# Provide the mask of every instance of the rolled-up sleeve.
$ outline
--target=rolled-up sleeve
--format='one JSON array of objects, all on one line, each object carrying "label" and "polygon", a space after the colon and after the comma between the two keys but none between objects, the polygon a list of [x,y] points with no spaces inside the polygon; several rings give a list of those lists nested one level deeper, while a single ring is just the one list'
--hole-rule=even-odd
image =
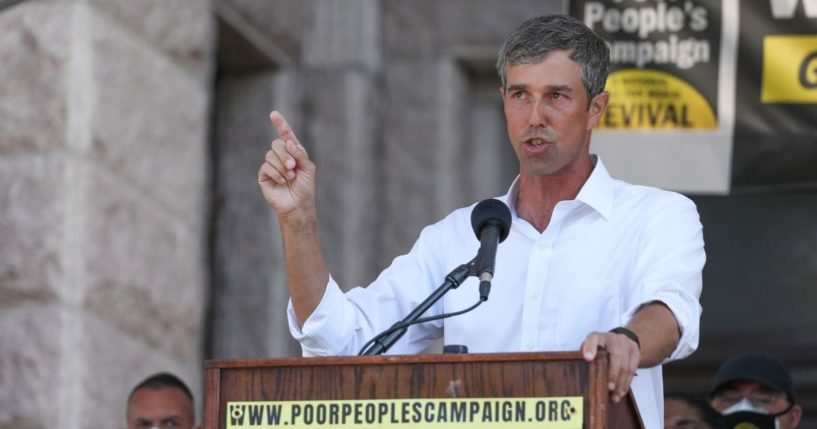
[{"label": "rolled-up sleeve", "polygon": [[289,328],[292,335],[301,344],[303,356],[327,356],[343,354],[344,349],[350,342],[351,335],[354,331],[355,316],[349,306],[343,293],[331,275],[322,298],[317,308],[304,323],[302,329],[299,324],[290,298],[287,309]]},{"label": "rolled-up sleeve", "polygon": [[641,251],[636,270],[637,286],[628,310],[624,315],[625,321],[630,319],[644,305],[653,302],[661,302],[671,310],[678,324],[681,334],[678,344],[665,362],[686,357],[696,350],[699,342],[700,320],[702,309],[699,301],[702,290],[702,271],[706,260],[703,237],[703,230],[696,207],[692,201],[678,194],[672,194],[673,198],[665,198],[653,208],[656,212],[649,224],[645,226],[641,240]]},{"label": "rolled-up sleeve", "polygon": [[[434,291],[436,279],[443,279],[446,266],[440,253],[446,240],[439,232],[444,229],[436,224],[425,228],[409,253],[396,258],[388,268],[372,283],[365,287],[355,287],[345,293],[331,276],[320,302],[314,311],[300,327],[290,298],[287,309],[290,332],[301,345],[304,356],[356,355],[364,343],[402,318]],[[424,349],[429,342],[442,336],[442,322],[435,321],[411,326],[403,337],[389,349],[390,353],[416,353]],[[442,302],[438,301],[426,315],[437,314],[442,311]]]}]

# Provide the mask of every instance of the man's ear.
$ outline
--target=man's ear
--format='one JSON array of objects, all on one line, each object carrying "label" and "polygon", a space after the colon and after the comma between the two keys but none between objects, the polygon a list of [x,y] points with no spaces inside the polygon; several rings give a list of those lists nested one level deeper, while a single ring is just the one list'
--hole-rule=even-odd
[{"label": "man's ear", "polygon": [[792,427],[796,428],[799,424],[802,418],[802,407],[799,405],[794,405],[790,411],[789,412],[791,415],[791,427]]},{"label": "man's ear", "polygon": [[588,122],[588,129],[591,129],[597,125],[608,105],[609,101],[609,92],[603,91],[590,100],[588,111],[589,109]]}]

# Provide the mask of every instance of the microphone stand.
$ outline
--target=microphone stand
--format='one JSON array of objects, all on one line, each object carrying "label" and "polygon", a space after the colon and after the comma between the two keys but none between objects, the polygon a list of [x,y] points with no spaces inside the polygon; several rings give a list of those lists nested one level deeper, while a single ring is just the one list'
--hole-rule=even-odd
[{"label": "microphone stand", "polygon": [[359,355],[379,355],[385,352],[406,333],[409,325],[416,320],[435,303],[448,291],[457,288],[467,277],[477,274],[472,270],[478,257],[468,263],[461,265],[449,273],[445,278],[444,283],[402,320],[393,325],[392,329],[398,326],[403,327],[393,330],[387,330],[388,334],[382,338],[373,339],[373,344]]}]

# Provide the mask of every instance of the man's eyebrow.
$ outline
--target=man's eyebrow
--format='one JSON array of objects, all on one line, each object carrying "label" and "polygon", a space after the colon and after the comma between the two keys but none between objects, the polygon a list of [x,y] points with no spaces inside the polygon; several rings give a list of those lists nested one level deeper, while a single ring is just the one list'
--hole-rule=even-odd
[{"label": "man's eyebrow", "polygon": [[[546,88],[551,91],[558,92],[563,92],[568,93],[573,91],[573,87],[565,84],[553,84],[551,85],[547,85]],[[527,90],[529,87],[529,85],[522,83],[516,83],[508,86],[506,90],[508,91],[523,90]]]},{"label": "man's eyebrow", "polygon": [[507,87],[507,91],[524,90],[528,89],[528,85],[526,84],[516,83],[518,84],[512,84]]},{"label": "man's eyebrow", "polygon": [[571,86],[563,84],[562,85],[558,85],[554,84],[555,85],[548,85],[547,88],[552,91],[565,92],[570,92],[574,90]]}]

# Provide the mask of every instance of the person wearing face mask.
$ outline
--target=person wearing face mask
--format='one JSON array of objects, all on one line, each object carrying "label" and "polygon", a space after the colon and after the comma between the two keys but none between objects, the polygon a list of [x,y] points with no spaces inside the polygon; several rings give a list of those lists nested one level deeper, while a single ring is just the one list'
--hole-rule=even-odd
[{"label": "person wearing face mask", "polygon": [[709,395],[713,407],[723,415],[723,422],[726,428],[789,429],[798,427],[802,417],[802,408],[796,404],[792,378],[783,363],[779,359],[757,354],[741,354],[726,360],[719,368],[710,386]]}]

